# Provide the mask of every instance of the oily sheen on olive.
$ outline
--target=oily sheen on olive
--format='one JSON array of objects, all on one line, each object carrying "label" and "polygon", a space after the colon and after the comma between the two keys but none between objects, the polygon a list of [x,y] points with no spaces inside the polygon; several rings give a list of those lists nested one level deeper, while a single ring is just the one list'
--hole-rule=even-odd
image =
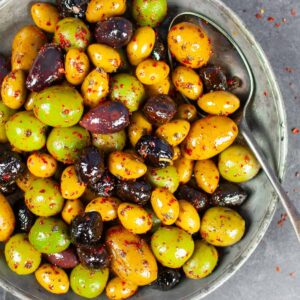
[{"label": "oily sheen on olive", "polygon": [[52,264],[61,268],[66,269],[72,269],[78,265],[79,263],[78,257],[77,257],[75,248],[71,246],[69,248],[63,251],[58,253],[50,254],[46,255],[46,259]]},{"label": "oily sheen on olive", "polygon": [[158,273],[158,278],[152,283],[150,284],[151,288],[156,289],[163,291],[167,291],[172,289],[177,285],[180,283],[182,276],[179,270],[175,269],[161,267]]},{"label": "oily sheen on olive", "polygon": [[18,231],[28,233],[33,225],[35,221],[36,217],[35,216],[27,207],[24,202],[21,202],[17,203],[14,209],[14,211],[16,219],[16,227]]},{"label": "oily sheen on olive", "polygon": [[203,67],[199,69],[199,74],[203,82],[206,91],[208,92],[222,90],[227,90],[228,88],[227,82],[227,78],[224,72],[221,67],[212,65],[210,66]]},{"label": "oily sheen on olive", "polygon": [[114,194],[117,178],[112,175],[109,171],[105,170],[100,180],[94,183],[89,183],[89,187],[97,196],[108,197],[113,195]]},{"label": "oily sheen on olive", "polygon": [[56,0],[57,7],[60,13],[60,14],[63,18],[67,17],[71,17],[84,18],[88,3],[91,0]]}]

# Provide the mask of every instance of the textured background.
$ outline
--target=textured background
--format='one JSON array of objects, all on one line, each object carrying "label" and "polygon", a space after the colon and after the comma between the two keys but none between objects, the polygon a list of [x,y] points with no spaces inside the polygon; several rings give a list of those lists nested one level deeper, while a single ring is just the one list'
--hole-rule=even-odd
[{"label": "textured background", "polygon": [[[300,211],[300,134],[294,134],[291,130],[300,126],[300,90],[298,91],[300,76],[300,0],[222,0],[229,6],[243,19],[246,25],[259,41],[270,60],[280,85],[287,109],[289,136],[289,145],[288,166],[284,180],[284,186]],[[300,299],[300,246],[294,234],[289,221],[278,223],[284,213],[279,203],[275,217],[266,235],[255,252],[245,265],[229,281],[205,299],[210,300],[266,300],[295,300]],[[14,298],[0,289],[0,300],[11,300]]]}]

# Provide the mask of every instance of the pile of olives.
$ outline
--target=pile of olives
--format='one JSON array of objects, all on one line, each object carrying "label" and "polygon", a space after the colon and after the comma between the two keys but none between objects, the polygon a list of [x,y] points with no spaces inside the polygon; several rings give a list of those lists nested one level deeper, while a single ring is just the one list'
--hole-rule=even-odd
[{"label": "pile of olives", "polygon": [[[214,51],[204,27],[187,22],[174,25],[166,36],[162,35],[167,9],[167,0],[133,0],[131,6],[124,0],[56,0],[56,6],[48,3],[36,3],[31,6],[31,13],[34,24],[19,29],[12,43],[11,63],[0,54],[0,78],[1,90],[0,113],[0,242],[5,244],[4,256],[11,271],[21,275],[35,274],[36,281],[51,294],[66,294],[70,288],[77,294],[86,298],[98,297],[105,289],[109,299],[126,299],[135,294],[141,285],[165,291],[176,287],[183,278],[202,279],[212,273],[218,264],[218,248],[234,245],[241,240],[245,232],[245,221],[236,208],[244,203],[248,194],[238,183],[250,180],[259,172],[260,166],[248,147],[237,143],[238,126],[230,116],[239,109],[240,101],[233,91],[241,82],[231,79],[221,67],[209,64]],[[176,63],[174,70],[170,70],[165,49],[169,49]],[[200,118],[197,112],[199,108],[206,116]],[[183,103],[183,94],[192,104]]]}]

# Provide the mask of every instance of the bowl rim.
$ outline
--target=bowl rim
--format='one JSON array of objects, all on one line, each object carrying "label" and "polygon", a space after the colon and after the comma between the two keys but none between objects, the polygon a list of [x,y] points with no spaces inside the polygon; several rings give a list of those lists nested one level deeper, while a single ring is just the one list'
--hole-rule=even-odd
[{"label": "bowl rim", "polygon": [[[220,0],[208,0],[217,5],[219,10],[230,18],[240,29],[244,37],[246,37],[256,52],[258,57],[264,62],[264,68],[267,75],[270,79],[270,84],[273,94],[272,96],[275,100],[279,121],[281,125],[279,130],[280,134],[284,139],[280,144],[278,156],[277,173],[280,179],[283,179],[285,173],[287,160],[288,144],[287,118],[282,95],[276,77],[269,61],[264,51],[253,35],[239,16],[230,8]],[[263,221],[260,225],[257,231],[258,233],[246,246],[242,256],[236,258],[210,285],[210,286],[190,294],[186,297],[180,298],[183,300],[196,300],[201,299],[214,291],[226,282],[232,276],[236,273],[249,258],[255,250],[264,236],[274,216],[278,200],[277,193],[273,192],[271,200]],[[6,291],[19,299],[30,300],[39,299],[34,297],[24,290],[15,289],[10,283],[5,280],[0,278],[0,286]],[[12,0],[0,0],[0,10],[6,6]],[[214,19],[213,16],[210,18]]]}]

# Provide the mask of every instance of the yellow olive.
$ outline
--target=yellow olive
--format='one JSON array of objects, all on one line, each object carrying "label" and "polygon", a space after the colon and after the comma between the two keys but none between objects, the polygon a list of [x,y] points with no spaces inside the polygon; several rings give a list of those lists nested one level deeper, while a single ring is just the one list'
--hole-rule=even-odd
[{"label": "yellow olive", "polygon": [[177,113],[176,117],[179,119],[188,120],[186,121],[192,122],[196,120],[197,118],[197,110],[195,106],[194,105],[185,103],[186,104],[183,104],[179,105],[177,109]]},{"label": "yellow olive", "polygon": [[31,92],[28,96],[24,105],[24,107],[26,111],[30,111],[33,110],[35,98],[36,97],[38,93],[36,92]]},{"label": "yellow olive", "polygon": [[87,51],[90,58],[92,62],[96,67],[101,68],[106,72],[109,73],[115,72],[119,67],[121,64],[121,58],[119,52],[113,48],[103,44],[93,44],[89,46]]},{"label": "yellow olive", "polygon": [[115,277],[109,281],[106,287],[106,295],[109,299],[114,300],[123,300],[129,298],[134,295],[137,291],[138,290],[138,286],[132,282],[126,281],[118,277]]},{"label": "yellow olive", "polygon": [[116,0],[112,1],[102,0],[90,0],[87,8],[86,15],[87,21],[91,23],[95,23],[99,21],[102,21],[110,17],[121,15],[125,13],[126,9],[126,0]]},{"label": "yellow olive", "polygon": [[170,70],[169,66],[164,62],[148,58],[140,63],[138,65],[136,69],[136,75],[140,82],[144,83],[142,84],[149,85],[158,84],[167,78],[169,74]]},{"label": "yellow olive", "polygon": [[191,68],[183,66],[179,66],[173,71],[172,76],[172,80],[174,85],[178,91],[188,98],[192,100],[196,100],[202,95],[203,91],[203,84],[201,80],[199,75]]},{"label": "yellow olive", "polygon": [[84,104],[90,106],[90,107],[94,107],[98,105],[106,99],[104,98],[108,95],[109,91],[109,78],[108,74],[101,69],[97,68],[88,74],[84,80],[82,85],[81,90],[83,96]]},{"label": "yellow olive", "polygon": [[88,57],[84,52],[78,49],[74,48],[73,48],[69,50],[68,51],[65,58],[65,74],[67,81],[73,85],[78,85],[82,83],[86,77],[89,71],[90,65]]},{"label": "yellow olive", "polygon": [[155,96],[162,94],[168,94],[170,89],[170,81],[168,77],[158,82],[160,83],[150,85],[146,85],[145,87],[146,93],[149,98]]},{"label": "yellow olive", "polygon": [[130,124],[128,128],[128,134],[130,142],[131,142],[132,146],[135,146],[138,141],[142,136],[147,134],[151,134],[152,130],[152,125],[140,111],[138,111],[133,113],[130,120]]},{"label": "yellow olive", "polygon": [[32,5],[31,10],[31,15],[34,22],[39,28],[47,32],[53,33],[55,30],[56,25],[60,19],[59,14],[59,13],[56,7],[48,3],[36,3]]},{"label": "yellow olive", "polygon": [[84,207],[80,199],[68,199],[65,203],[64,207],[62,211],[62,217],[64,221],[68,224],[71,224],[72,220],[78,215],[83,212],[84,212]]},{"label": "yellow olive", "polygon": [[22,70],[17,70],[10,72],[4,79],[2,85],[1,92],[2,102],[8,107],[12,109],[18,109],[24,104],[26,100],[26,96],[27,92],[25,83],[26,79],[25,72]]},{"label": "yellow olive", "polygon": [[15,228],[15,218],[14,213],[9,203],[5,197],[0,192],[0,242],[4,242],[7,241],[13,232]]},{"label": "yellow olive", "polygon": [[205,112],[212,115],[224,115],[226,116],[231,114],[235,112],[240,106],[240,101],[238,97],[231,93],[226,91],[213,91],[213,92],[203,95],[197,102],[199,107]]},{"label": "yellow olive", "polygon": [[123,150],[126,144],[126,134],[125,130],[123,130],[110,134],[99,134],[93,133],[92,136],[92,141],[93,145],[103,152],[105,153],[109,153],[118,150]]},{"label": "yellow olive", "polygon": [[45,34],[37,27],[32,25],[29,25],[24,27],[15,35],[12,46],[12,56],[11,58],[12,70],[17,70],[21,69],[25,71],[29,71],[41,47],[47,42],[47,38]]},{"label": "yellow olive", "polygon": [[145,59],[150,56],[155,44],[156,35],[154,30],[149,26],[144,26],[146,27],[141,27],[136,30],[130,42],[128,43],[127,48],[127,52],[128,58],[131,64],[135,66],[137,65]]},{"label": "yellow olive", "polygon": [[36,279],[41,286],[46,290],[51,293],[56,294],[65,294],[68,292],[69,288],[69,280],[68,276],[64,270],[60,268],[50,264],[42,264],[35,273],[35,275]]},{"label": "yellow olive", "polygon": [[156,135],[161,138],[167,141],[170,145],[175,146],[179,145],[186,137],[188,135],[190,128],[190,124],[188,121],[182,120],[178,119],[180,120],[176,120],[170,121],[170,122],[160,126],[156,131]]},{"label": "yellow olive", "polygon": [[191,177],[192,177],[194,165],[194,161],[184,157],[181,157],[174,162],[174,166],[176,167],[179,178],[180,184],[184,184],[190,181]]},{"label": "yellow olive", "polygon": [[157,217],[161,220],[164,225],[170,225],[175,223],[179,215],[179,204],[177,200],[173,194],[171,192],[164,188],[157,188],[152,192],[151,199],[151,204],[154,211]]},{"label": "yellow olive", "polygon": [[158,273],[157,263],[155,258],[147,243],[137,235],[130,232],[121,226],[116,226],[108,228],[106,236],[106,243],[112,258],[111,263],[111,267],[114,273],[122,279],[133,283],[139,286],[147,285],[157,279],[157,271]]},{"label": "yellow olive", "polygon": [[118,217],[122,225],[129,231],[136,234],[144,234],[149,231],[152,227],[152,219],[150,213],[148,213],[145,209],[138,205],[137,204],[127,203],[124,202],[119,205],[118,210]]},{"label": "yellow olive", "polygon": [[147,166],[136,157],[130,153],[128,153],[120,151],[115,151],[109,155],[108,164],[109,171],[115,176],[123,180],[130,180],[139,178],[143,176],[147,171]]},{"label": "yellow olive", "polygon": [[62,196],[66,199],[76,199],[80,197],[84,192],[86,188],[86,186],[78,177],[76,173],[75,167],[72,165],[66,168],[63,172],[61,176],[61,190]]},{"label": "yellow olive", "polygon": [[26,170],[22,175],[22,176],[17,179],[16,182],[16,183],[21,190],[25,192],[30,188],[32,183],[37,177],[32,174],[27,168]]},{"label": "yellow olive", "polygon": [[220,154],[218,166],[221,176],[225,179],[232,182],[244,182],[249,180],[255,177],[258,173],[260,169],[259,163],[249,148],[245,146],[239,145],[232,145]]},{"label": "yellow olive", "polygon": [[181,64],[185,65],[185,66],[197,69],[205,65],[209,60],[212,52],[211,45],[210,41],[205,31],[198,25],[192,23],[186,22],[182,22],[177,24],[172,27],[168,34],[168,45],[171,52]]},{"label": "yellow olive", "polygon": [[46,153],[43,153],[35,152],[29,156],[27,160],[27,166],[29,170],[34,176],[44,178],[52,177],[55,173],[57,169],[57,161],[50,155]]},{"label": "yellow olive", "polygon": [[173,147],[174,152],[173,161],[174,162],[181,157],[181,152],[180,147],[176,146],[177,147]]},{"label": "yellow olive", "polygon": [[99,213],[101,216],[103,221],[111,221],[117,218],[118,216],[118,208],[121,202],[120,200],[114,197],[100,197],[93,199],[86,207],[85,212],[95,211]]},{"label": "yellow olive", "polygon": [[190,131],[188,135],[182,144],[183,145],[182,150],[184,156],[190,159],[198,160],[202,160],[210,158],[218,154],[230,146],[234,141],[238,134],[238,128],[234,121],[229,118],[225,116],[207,116],[193,123],[191,127]]},{"label": "yellow olive", "polygon": [[205,160],[201,160],[196,162],[194,170],[194,173],[197,184],[202,190],[210,194],[212,194],[216,189],[218,187],[220,174],[218,169],[213,160],[209,159]]},{"label": "yellow olive", "polygon": [[206,240],[209,243],[215,246],[224,247],[230,246],[240,241],[244,234],[245,230],[245,220],[235,211],[229,208],[218,207],[214,207],[207,210],[202,218],[201,227],[200,231],[202,238]]},{"label": "yellow olive", "polygon": [[177,227],[178,227],[188,232],[188,233],[193,234],[199,231],[200,229],[200,217],[197,211],[191,203],[185,200],[180,200],[178,201],[179,205],[179,214],[178,218],[175,223]]}]

